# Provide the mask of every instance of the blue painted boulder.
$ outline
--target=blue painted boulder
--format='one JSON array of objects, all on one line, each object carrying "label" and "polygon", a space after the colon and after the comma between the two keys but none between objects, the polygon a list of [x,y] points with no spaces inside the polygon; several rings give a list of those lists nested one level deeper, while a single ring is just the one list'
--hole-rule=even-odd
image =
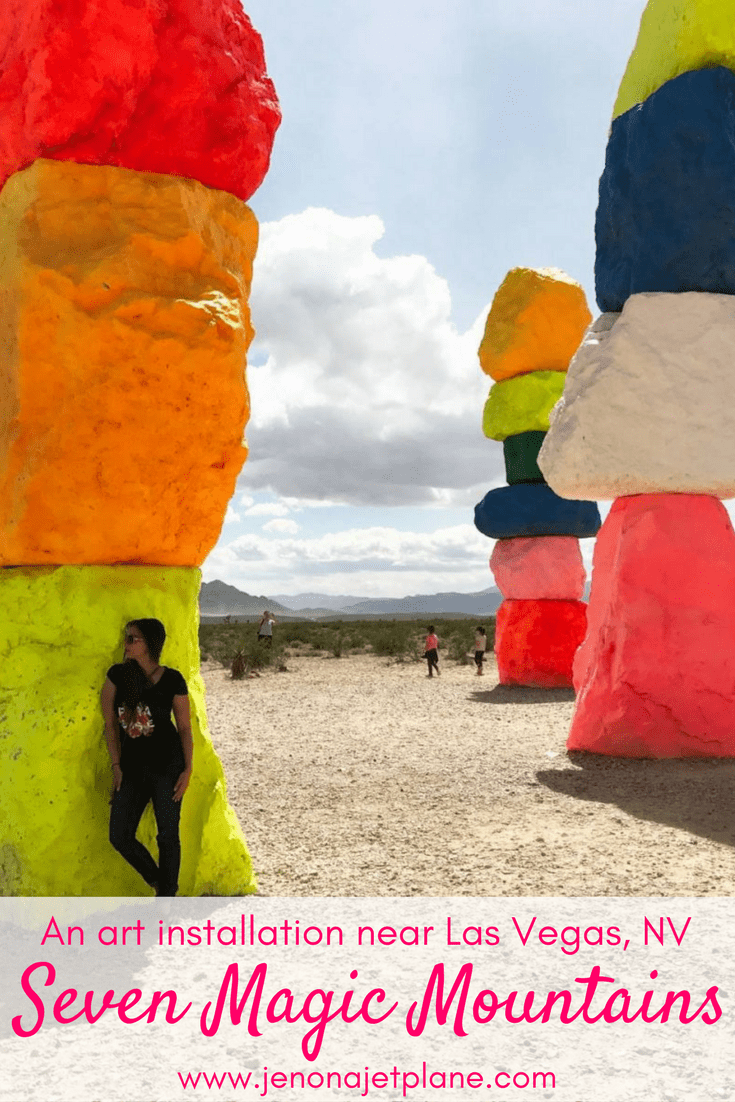
[{"label": "blue painted boulder", "polygon": [[667,82],[647,99],[614,120],[607,148],[605,169],[601,178],[596,223],[597,254],[595,270],[597,299],[601,310],[619,312],[630,294],[648,291],[678,292],[695,291],[735,294],[735,74],[724,66],[687,72]]},{"label": "blue painted boulder", "polygon": [[601,518],[595,502],[562,499],[546,483],[519,483],[491,490],[475,508],[475,526],[483,534],[494,539],[509,539],[521,537],[556,536],[572,536],[586,538],[595,536],[601,525]]}]

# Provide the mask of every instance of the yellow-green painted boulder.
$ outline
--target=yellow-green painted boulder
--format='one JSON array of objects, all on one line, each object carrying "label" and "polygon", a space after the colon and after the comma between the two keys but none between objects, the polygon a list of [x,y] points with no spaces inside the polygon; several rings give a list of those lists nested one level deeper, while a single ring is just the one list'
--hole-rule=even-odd
[{"label": "yellow-green painted boulder", "polygon": [[688,71],[722,66],[735,70],[735,13],[731,0],[650,0],[642,16],[637,41],[621,83],[613,114],[614,119],[646,99],[666,82]]},{"label": "yellow-green painted boulder", "polygon": [[503,442],[508,436],[533,431],[547,431],[549,427],[549,416],[551,410],[562,395],[566,373],[559,371],[539,371],[513,377],[496,384],[491,388],[489,397],[485,405],[483,419],[483,431],[488,438]]},{"label": "yellow-green painted boulder", "polygon": [[[4,895],[57,895],[118,896],[150,894],[150,889],[108,843],[108,825],[112,780],[99,697],[107,669],[122,658],[123,628],[130,619],[153,616],[163,621],[168,634],[161,662],[182,672],[189,686],[194,744],[194,772],[182,806],[180,895],[236,895],[254,892],[256,887],[248,848],[234,813],[227,803],[224,774],[208,733],[199,663],[197,600],[201,574],[196,568],[162,567],[67,566],[6,568],[0,572],[0,662],[3,671],[0,688],[0,893]],[[155,855],[155,822],[149,806],[138,835]]]}]

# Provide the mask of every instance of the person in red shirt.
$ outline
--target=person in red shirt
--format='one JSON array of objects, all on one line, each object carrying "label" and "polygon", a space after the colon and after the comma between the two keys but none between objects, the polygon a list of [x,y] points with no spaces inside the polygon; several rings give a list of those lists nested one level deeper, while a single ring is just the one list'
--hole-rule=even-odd
[{"label": "person in red shirt", "polygon": [[425,643],[425,655],[428,665],[428,677],[432,679],[434,669],[438,678],[440,675],[438,660],[438,638],[435,632],[434,625],[429,625]]}]

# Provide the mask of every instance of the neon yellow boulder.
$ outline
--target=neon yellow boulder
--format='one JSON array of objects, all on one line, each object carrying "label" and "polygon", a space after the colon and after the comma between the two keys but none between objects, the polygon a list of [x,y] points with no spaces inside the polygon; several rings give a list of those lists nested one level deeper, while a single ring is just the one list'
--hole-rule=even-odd
[{"label": "neon yellow boulder", "polygon": [[[199,665],[197,599],[201,573],[196,568],[162,567],[67,566],[6,568],[0,572],[0,661],[3,671],[0,693],[0,892],[5,895],[63,895],[117,896],[150,894],[150,890],[108,843],[108,827],[111,775],[98,696],[109,665],[121,660],[123,629],[128,619],[151,616],[161,619],[169,633],[161,661],[181,671],[189,685],[194,743],[194,773],[183,803],[181,824],[182,856],[180,895],[240,895],[256,891],[251,860],[237,818],[227,802],[224,775],[208,733]],[[155,823],[149,806],[141,823],[140,838],[155,854]]]},{"label": "neon yellow boulder", "polygon": [[483,413],[483,431],[488,438],[501,441],[510,436],[531,431],[549,431],[549,413],[563,393],[566,372],[560,371],[538,371],[513,377],[496,384],[491,389]]},{"label": "neon yellow boulder", "polygon": [[615,118],[645,100],[666,82],[688,71],[724,66],[735,71],[735,15],[731,0],[650,0],[642,16],[637,40],[621,83],[613,114]]}]

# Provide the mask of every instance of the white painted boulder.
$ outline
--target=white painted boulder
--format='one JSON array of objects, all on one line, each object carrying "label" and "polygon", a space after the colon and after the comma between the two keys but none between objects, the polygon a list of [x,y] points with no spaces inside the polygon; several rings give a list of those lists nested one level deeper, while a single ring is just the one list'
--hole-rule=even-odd
[{"label": "white painted boulder", "polygon": [[629,297],[621,314],[604,314],[592,324],[569,368],[563,395],[552,412],[550,428],[539,455],[539,466],[550,486],[560,496],[573,499],[611,499],[638,494],[679,493],[735,498],[735,406],[732,399],[735,380],[735,296],[693,292],[677,293],[641,293]]}]

